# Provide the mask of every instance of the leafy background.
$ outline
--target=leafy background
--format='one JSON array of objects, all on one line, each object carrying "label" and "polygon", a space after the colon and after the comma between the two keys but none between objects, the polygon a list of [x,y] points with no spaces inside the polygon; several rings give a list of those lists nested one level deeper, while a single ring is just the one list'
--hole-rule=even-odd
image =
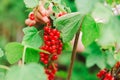
[{"label": "leafy background", "polygon": [[[84,15],[78,15],[77,18],[82,18],[80,17],[85,16],[82,26],[83,26],[82,30],[83,34],[83,36],[82,40],[84,45],[85,45],[86,49],[84,53],[79,53],[77,54],[77,58],[74,66],[72,76],[72,80],[97,80],[96,75],[96,74],[101,67],[101,69],[107,67],[109,68],[113,66],[116,61],[113,56],[113,51],[114,49],[109,48],[108,44],[112,43],[117,40],[118,43],[120,41],[119,34],[119,27],[120,17],[118,16],[113,16],[112,12],[111,7],[115,6],[115,4],[119,4],[120,2],[119,0],[114,0],[115,2],[111,0],[107,0],[109,7],[107,7],[102,4],[103,0],[95,0],[91,1],[87,0],[64,0],[67,6],[71,7],[72,12],[74,12],[78,11]],[[33,49],[33,53],[34,53],[38,52],[32,48],[31,45],[34,45],[30,43],[26,43],[27,39],[27,33],[24,28],[24,33],[26,33],[24,39],[23,36],[22,28],[26,27],[25,26],[24,21],[27,17],[27,14],[30,12],[25,7],[23,0],[1,0],[0,3],[1,7],[0,8],[0,47],[4,50],[5,45],[9,42],[13,42],[18,41],[16,42],[21,42],[23,38],[23,45],[20,45],[22,50],[25,45],[30,46],[25,50],[30,53],[29,47]],[[59,65],[59,70],[57,74],[56,75],[58,79],[66,80],[68,65],[70,64],[71,48],[70,46],[69,49],[63,51],[63,52],[58,61]],[[9,72],[7,78],[11,79],[12,80],[13,78],[14,77],[10,76],[11,72],[13,72],[12,70],[16,69],[16,73],[22,76],[24,76],[19,73],[24,73],[24,70],[26,70],[25,74],[26,73],[30,73],[26,76],[33,74],[28,71],[33,67],[34,67],[40,70],[41,72],[41,67],[36,64],[34,65],[36,66],[27,65],[24,67],[20,68],[17,66],[13,66]],[[10,65],[6,59],[6,57],[12,57],[8,55],[9,56],[3,56],[0,60],[0,64]],[[5,70],[1,69],[0,70],[0,80],[4,80],[4,76],[6,72]],[[100,48],[102,44],[106,44],[108,49],[107,51],[103,52]],[[36,59],[34,60],[28,59],[24,60],[29,63],[29,61],[37,62],[40,59],[35,56],[31,58],[36,57]],[[65,42],[70,41],[70,39],[74,36],[73,34],[70,38],[66,38],[65,39],[66,35],[63,35],[64,39]],[[59,25],[61,23],[57,23],[57,21],[63,20],[67,18],[62,18],[57,20],[55,25]],[[13,53],[17,53],[12,51],[8,45],[7,50],[7,51]],[[39,75],[39,73],[37,70],[33,69],[32,71],[37,73],[33,76]],[[97,18],[107,23],[99,23],[98,19],[96,22],[96,18]],[[35,43],[41,43],[36,39],[41,39],[37,36],[35,36],[36,40]],[[63,31],[63,34],[65,30],[60,27],[58,27],[58,29]],[[35,33],[31,33],[32,35],[37,34],[37,30],[31,29],[35,31]],[[13,47],[14,47],[20,44],[19,43],[15,43]],[[99,38],[98,44],[94,41]],[[1,49],[0,51],[0,56],[3,55]],[[17,57],[16,60],[21,58],[22,56],[21,54],[20,57]],[[75,19],[74,14],[72,18],[71,20]],[[35,80],[39,80],[40,78],[41,77],[37,78],[37,76]],[[14,63],[14,59],[13,61],[12,59],[10,63]],[[119,60],[119,59],[120,54],[116,59]],[[40,45],[35,45],[33,46],[37,47]],[[80,19],[76,19],[77,22]],[[116,22],[116,26],[114,22],[114,20]],[[70,33],[70,31],[68,35],[72,35]],[[98,15],[98,11],[99,9],[99,13]],[[29,55],[33,55],[32,53]],[[44,80],[46,79],[41,78]],[[34,7],[34,6],[35,5],[31,6]],[[67,15],[69,16],[68,18],[71,16]],[[23,70],[22,71],[22,72],[19,71]],[[29,79],[29,77],[26,78]],[[73,24],[75,23],[70,23]],[[68,24],[63,24],[66,25]],[[17,74],[12,74],[15,75]]]}]

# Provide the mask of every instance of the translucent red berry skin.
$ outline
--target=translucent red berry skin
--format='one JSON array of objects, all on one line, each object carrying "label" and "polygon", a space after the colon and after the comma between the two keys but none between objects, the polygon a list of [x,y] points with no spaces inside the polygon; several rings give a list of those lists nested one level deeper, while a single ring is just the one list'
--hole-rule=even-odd
[{"label": "translucent red berry skin", "polygon": [[52,58],[52,60],[57,60],[58,58],[58,56],[57,55],[53,55]]},{"label": "translucent red berry skin", "polygon": [[33,12],[32,11],[29,15],[29,19],[31,20],[35,20],[35,17]]},{"label": "translucent red berry skin", "polygon": [[107,71],[105,70],[101,70],[97,75],[98,78],[100,78],[104,75],[105,75]]}]

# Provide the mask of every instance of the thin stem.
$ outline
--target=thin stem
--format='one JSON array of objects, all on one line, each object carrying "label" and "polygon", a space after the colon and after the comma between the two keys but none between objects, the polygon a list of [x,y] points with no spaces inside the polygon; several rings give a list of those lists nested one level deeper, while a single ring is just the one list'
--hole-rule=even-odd
[{"label": "thin stem", "polygon": [[22,65],[24,66],[25,59],[25,55],[26,49],[28,47],[24,46],[24,49],[22,57]]},{"label": "thin stem", "polygon": [[118,74],[120,71],[120,66],[115,73],[114,76],[115,80],[118,78]]},{"label": "thin stem", "polygon": [[117,75],[120,71],[120,67],[119,67],[116,72],[115,75]]},{"label": "thin stem", "polygon": [[9,70],[9,67],[2,65],[0,65],[0,68],[3,69]]},{"label": "thin stem", "polygon": [[67,80],[70,80],[71,76],[74,63],[76,56],[76,51],[77,47],[80,34],[81,28],[82,30],[82,25],[84,18],[83,16],[82,22],[78,31],[76,34],[74,44],[72,53],[70,66],[68,72]]}]

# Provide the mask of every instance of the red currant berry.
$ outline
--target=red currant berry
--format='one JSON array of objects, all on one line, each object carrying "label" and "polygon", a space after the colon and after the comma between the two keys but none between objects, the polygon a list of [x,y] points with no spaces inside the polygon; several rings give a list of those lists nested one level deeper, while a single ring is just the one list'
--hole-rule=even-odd
[{"label": "red currant berry", "polygon": [[55,40],[51,40],[51,42],[53,45],[57,42]]},{"label": "red currant berry", "polygon": [[48,60],[44,60],[44,62],[43,60],[44,64],[48,64]]},{"label": "red currant berry", "polygon": [[51,45],[51,42],[50,41],[46,41],[45,44],[49,46]]},{"label": "red currant berry", "polygon": [[51,31],[50,36],[54,36],[54,35]]},{"label": "red currant berry", "polygon": [[56,36],[60,37],[58,36],[60,36],[60,32],[58,31],[57,30]]},{"label": "red currant berry", "polygon": [[49,38],[46,34],[44,37],[45,42],[46,41],[50,39]]},{"label": "red currant berry", "polygon": [[35,20],[35,17],[33,12],[32,11],[29,15],[29,19],[31,20]]},{"label": "red currant berry", "polygon": [[46,55],[44,53],[40,53],[40,56],[43,57]]},{"label": "red currant berry", "polygon": [[42,57],[39,59],[42,61],[46,60]]},{"label": "red currant berry", "polygon": [[57,55],[53,55],[52,58],[52,60],[57,60],[58,58],[58,56]]},{"label": "red currant berry", "polygon": [[52,32],[52,33],[56,34],[57,33],[57,29],[53,29]]}]

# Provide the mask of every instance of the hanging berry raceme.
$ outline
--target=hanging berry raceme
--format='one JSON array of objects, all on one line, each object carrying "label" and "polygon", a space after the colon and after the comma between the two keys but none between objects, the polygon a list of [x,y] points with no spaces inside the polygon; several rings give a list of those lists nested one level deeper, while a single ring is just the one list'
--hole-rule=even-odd
[{"label": "hanging berry raceme", "polygon": [[104,68],[103,70],[99,71],[97,75],[98,78],[102,78],[107,72]]},{"label": "hanging berry raceme", "polygon": [[104,69],[99,71],[97,75],[97,77],[101,80],[120,80],[120,62],[118,62],[109,70]]},{"label": "hanging berry raceme", "polygon": [[44,37],[43,35],[44,45],[40,48],[42,49],[50,53],[51,54],[45,54],[47,53],[40,52],[40,57],[41,55],[40,60],[48,67],[45,67],[45,71],[48,76],[48,80],[54,80],[55,74],[57,70],[57,65],[53,62],[58,59],[58,55],[60,55],[62,50],[62,45],[63,47],[62,42],[60,39],[60,33],[57,29],[53,29],[48,26],[45,27],[44,28]]},{"label": "hanging berry raceme", "polygon": [[97,75],[98,78],[102,80],[115,80],[111,73],[110,73],[106,71],[108,70],[104,69],[100,71],[99,71]]}]

